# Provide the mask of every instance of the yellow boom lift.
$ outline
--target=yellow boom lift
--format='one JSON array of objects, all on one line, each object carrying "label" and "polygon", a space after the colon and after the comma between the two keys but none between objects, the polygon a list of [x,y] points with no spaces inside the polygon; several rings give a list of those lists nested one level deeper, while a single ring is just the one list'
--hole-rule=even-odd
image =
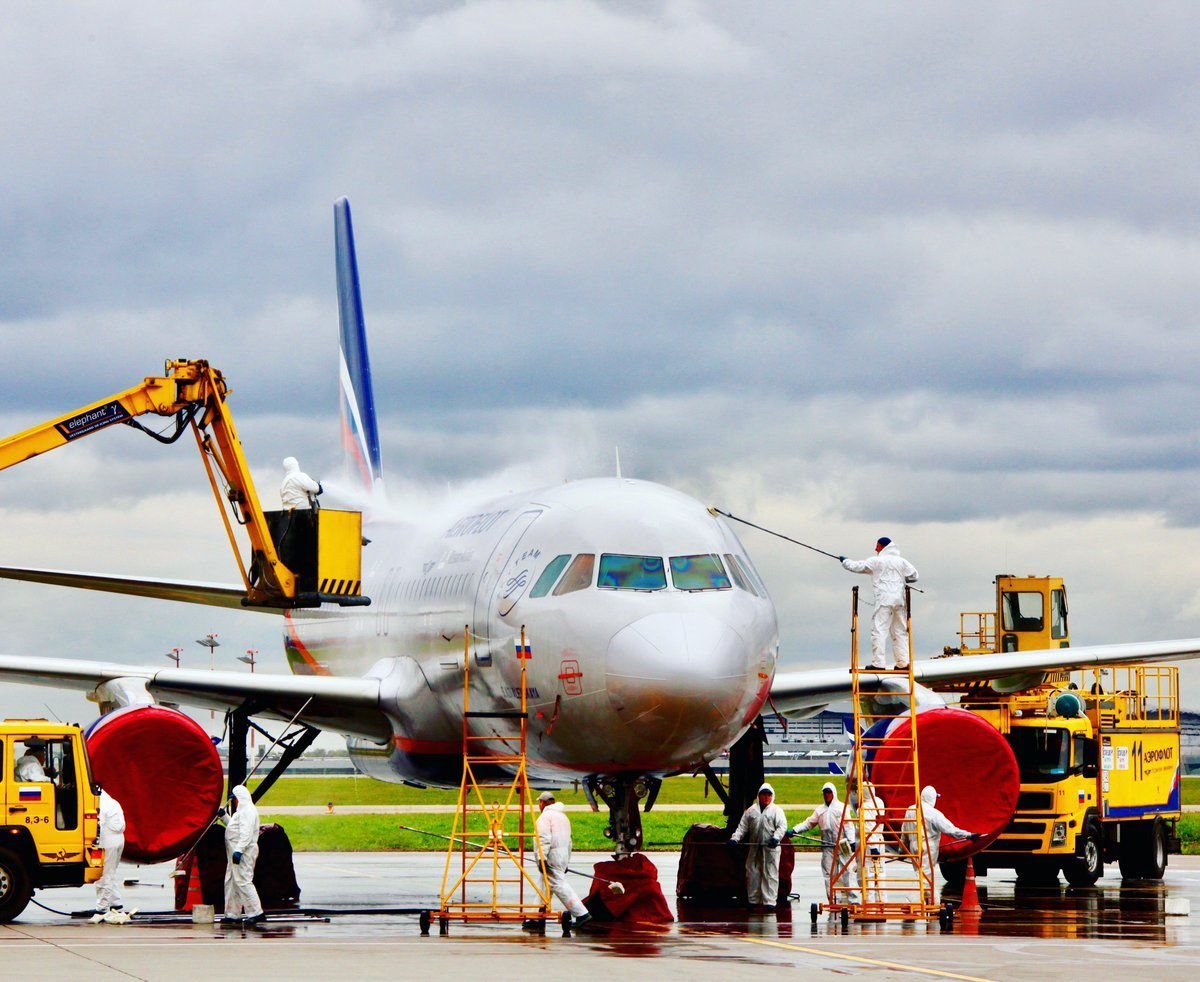
[{"label": "yellow boom lift", "polygon": [[[195,438],[245,586],[244,606],[279,608],[316,607],[327,601],[345,606],[368,606],[370,599],[361,595],[361,513],[331,510],[265,512],[262,508],[227,403],[228,387],[221,373],[202,360],[168,360],[163,376],[147,376],[141,383],[0,441],[0,471],[118,423],[136,428],[164,443],[174,443],[189,428]],[[175,418],[175,431],[164,436],[142,425],[137,418],[148,414]],[[243,526],[250,541],[249,563],[242,558],[233,525]]]}]

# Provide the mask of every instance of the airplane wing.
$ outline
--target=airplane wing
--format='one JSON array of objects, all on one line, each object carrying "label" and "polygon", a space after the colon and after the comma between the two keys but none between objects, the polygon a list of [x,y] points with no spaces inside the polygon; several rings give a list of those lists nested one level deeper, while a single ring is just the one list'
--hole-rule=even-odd
[{"label": "airplane wing", "polygon": [[63,586],[136,596],[158,598],[241,610],[264,611],[279,614],[284,612],[276,608],[246,607],[241,602],[246,592],[244,586],[240,586],[191,581],[172,581],[154,578],[121,576],[69,571],[15,567],[0,567],[0,578]]},{"label": "airplane wing", "polygon": [[177,703],[223,711],[250,703],[254,714],[287,721],[300,711],[299,720],[320,728],[382,742],[389,740],[393,730],[379,704],[380,686],[379,679],[283,675],[136,666],[107,662],[22,656],[0,655],[0,674],[6,681],[90,692],[104,682],[129,678],[144,679],[147,691],[166,704]]},{"label": "airplane wing", "polygon": [[[996,691],[1009,692],[1038,684],[1045,675],[1052,672],[1134,663],[1183,660],[1200,657],[1200,638],[1173,641],[1147,642],[1023,651],[999,654],[948,656],[917,661],[913,666],[916,682],[926,684],[990,679]],[[814,713],[833,702],[851,695],[850,673],[847,667],[776,673],[770,691],[771,704],[780,713],[798,715]],[[866,687],[879,687],[886,676],[863,674],[859,683]]]}]

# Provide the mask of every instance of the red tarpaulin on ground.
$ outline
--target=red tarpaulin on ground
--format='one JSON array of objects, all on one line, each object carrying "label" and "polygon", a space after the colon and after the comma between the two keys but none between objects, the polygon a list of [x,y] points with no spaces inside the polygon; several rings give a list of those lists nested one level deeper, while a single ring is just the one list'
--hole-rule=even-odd
[{"label": "red tarpaulin on ground", "polygon": [[[606,861],[595,864],[591,890],[583,903],[597,920],[614,920],[630,923],[660,924],[673,922],[674,918],[664,898],[655,866],[645,855],[638,853],[620,861]],[[608,882],[601,881],[613,881],[621,883],[626,890],[622,895],[615,894]]]}]

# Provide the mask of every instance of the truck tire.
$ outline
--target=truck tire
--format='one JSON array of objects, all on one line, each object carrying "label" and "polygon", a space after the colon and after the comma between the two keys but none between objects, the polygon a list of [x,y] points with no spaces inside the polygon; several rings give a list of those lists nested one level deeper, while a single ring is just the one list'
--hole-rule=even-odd
[{"label": "truck tire", "polygon": [[1071,886],[1080,887],[1088,887],[1093,885],[1103,876],[1104,870],[1103,852],[1104,844],[1100,824],[1094,817],[1090,817],[1085,822],[1080,841],[1077,847],[1077,854],[1064,860],[1062,867],[1064,875]]},{"label": "truck tire", "polygon": [[7,923],[20,915],[27,905],[32,893],[29,876],[20,857],[6,849],[0,849],[0,923]]},{"label": "truck tire", "polygon": [[1058,874],[1060,866],[1058,859],[1054,857],[1032,857],[1027,859],[1014,862],[1014,867],[1017,877],[1017,885],[1021,888],[1044,888],[1051,887],[1058,888]]},{"label": "truck tire", "polygon": [[1153,821],[1129,823],[1122,826],[1118,861],[1122,877],[1128,879],[1142,879],[1161,880],[1168,862],[1166,826],[1157,816]]},{"label": "truck tire", "polygon": [[960,891],[965,884],[967,861],[965,860],[939,862],[939,868],[945,880],[945,887],[955,891]]}]

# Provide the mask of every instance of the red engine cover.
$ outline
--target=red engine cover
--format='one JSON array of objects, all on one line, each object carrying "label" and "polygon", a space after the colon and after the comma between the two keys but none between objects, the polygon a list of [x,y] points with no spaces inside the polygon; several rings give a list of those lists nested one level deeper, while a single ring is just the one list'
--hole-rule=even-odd
[{"label": "red engine cover", "polygon": [[[931,785],[939,792],[937,807],[960,829],[984,833],[984,839],[973,841],[941,837],[939,860],[962,860],[986,847],[1000,835],[1014,815],[1020,784],[1018,766],[1012,750],[1002,736],[986,721],[964,710],[948,707],[919,712],[917,719],[919,769],[922,786]],[[908,743],[912,720],[902,719],[876,753],[871,764],[871,779],[887,807],[889,822],[898,826],[907,808],[914,803]]]},{"label": "red engine cover", "polygon": [[152,863],[177,857],[192,845],[214,817],[223,795],[223,768],[218,754],[209,736],[196,722],[178,711],[163,706],[137,706],[112,711],[93,724],[86,737],[93,777],[122,805],[126,818],[124,857],[137,862]]}]

